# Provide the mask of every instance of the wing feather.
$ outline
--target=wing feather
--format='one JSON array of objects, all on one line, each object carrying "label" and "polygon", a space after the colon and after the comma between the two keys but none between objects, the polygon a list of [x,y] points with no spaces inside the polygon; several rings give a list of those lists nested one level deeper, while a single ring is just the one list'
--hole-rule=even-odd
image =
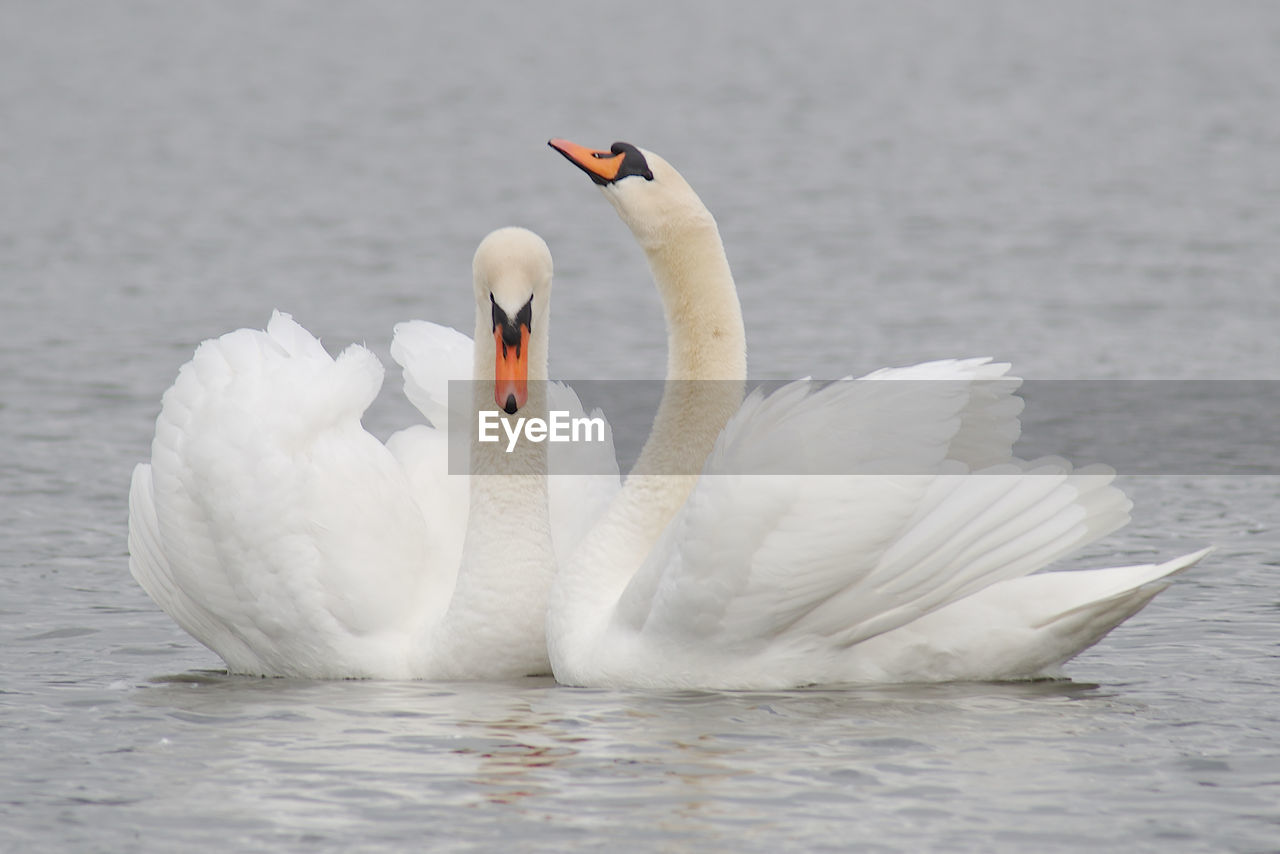
[{"label": "wing feather", "polygon": [[405,395],[437,429],[447,429],[449,406],[448,393],[450,381],[463,381],[472,379],[474,346],[471,338],[449,327],[422,320],[415,320],[395,324],[390,354],[402,368]]},{"label": "wing feather", "polygon": [[737,654],[787,638],[823,637],[828,645],[848,646],[898,627],[994,583],[1026,574],[1126,522],[1129,505],[1105,467],[1074,470],[1062,460],[1018,461],[1011,457],[1021,406],[1008,366],[981,359],[929,363],[821,386],[805,381],[790,384],[771,395],[752,394],[725,429],[692,493],[622,596],[613,619],[621,630]]},{"label": "wing feather", "polygon": [[[448,602],[439,595],[443,570],[428,566],[428,527],[402,467],[384,445],[361,428],[359,419],[381,386],[382,367],[370,351],[353,345],[335,359],[287,315],[275,314],[266,331],[239,330],[202,344],[165,396],[153,444],[149,493],[135,476],[139,582],[174,619],[238,670],[305,675],[358,675],[384,659],[389,637],[401,638]],[[245,649],[259,651],[259,659],[247,659]]]}]

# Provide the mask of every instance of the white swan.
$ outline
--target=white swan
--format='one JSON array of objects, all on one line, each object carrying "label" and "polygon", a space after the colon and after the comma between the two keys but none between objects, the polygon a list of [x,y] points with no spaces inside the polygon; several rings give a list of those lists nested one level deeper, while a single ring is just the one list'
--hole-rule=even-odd
[{"label": "white swan", "polygon": [[[405,369],[406,392],[435,426],[420,425],[394,435],[385,446],[362,428],[360,418],[379,390],[384,370],[372,352],[354,344],[335,359],[288,315],[274,314],[266,331],[240,330],[202,344],[164,397],[149,465],[136,466],[130,494],[130,569],[140,585],[181,627],[220,656],[234,673],[321,678],[499,678],[549,672],[543,631],[546,594],[555,566],[547,503],[545,445],[470,444],[472,472],[506,477],[447,475],[447,380],[477,378],[473,409],[503,407],[527,417],[545,413],[549,394],[558,408],[582,410],[571,391],[545,383],[552,263],[545,242],[524,228],[492,232],[478,247],[473,267],[476,308],[475,343],[450,329],[418,321],[397,326],[392,352]],[[609,497],[608,478],[594,478],[584,492],[581,479],[559,479],[557,545],[567,551]]]},{"label": "white swan", "polygon": [[1130,504],[1102,466],[1073,471],[1064,460],[1019,461],[1011,456],[1022,404],[1007,366],[980,359],[929,363],[820,388],[797,382],[766,398],[754,393],[738,408],[745,367],[745,337],[736,292],[714,219],[682,177],[660,157],[622,142],[603,152],[554,139],[551,145],[593,178],[645,251],[664,306],[669,334],[668,380],[719,380],[714,383],[669,383],[648,441],[619,496],[558,575],[551,594],[546,638],[556,679],[574,685],[680,688],[771,689],[817,683],[1006,679],[1040,675],[1083,650],[1144,605],[1204,551],[1157,565],[1031,575],[1035,570],[1126,523]]}]

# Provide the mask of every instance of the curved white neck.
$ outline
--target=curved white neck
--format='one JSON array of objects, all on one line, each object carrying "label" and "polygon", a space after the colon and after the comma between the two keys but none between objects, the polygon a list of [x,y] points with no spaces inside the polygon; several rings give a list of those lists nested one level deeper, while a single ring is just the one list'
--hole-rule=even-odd
[{"label": "curved white neck", "polygon": [[600,629],[622,592],[689,493],[719,433],[741,403],[746,374],[745,333],[737,293],[715,221],[690,190],[692,216],[680,218],[672,228],[634,233],[644,249],[664,307],[668,332],[667,382],[652,430],[627,481],[601,521],[590,532],[559,573],[553,588],[547,635],[553,662],[584,647],[581,639]]},{"label": "curved white neck", "polygon": [[[508,415],[495,404],[493,391],[494,363],[492,335],[487,322],[477,324],[477,347],[467,428],[470,432],[470,467],[468,524],[454,594],[427,647],[444,675],[453,669],[461,679],[479,667],[471,662],[507,660],[513,677],[548,672],[544,627],[545,602],[556,568],[550,528],[546,478],[547,452],[545,443],[520,440],[509,453],[507,428],[517,429],[518,419],[547,418],[547,337],[545,317],[530,341],[528,400],[515,415]],[[479,415],[495,413],[497,442],[479,442]]]},{"label": "curved white neck", "polygon": [[651,432],[633,470],[634,475],[696,475],[725,423],[740,404],[746,373],[745,331],[736,290],[717,227],[708,214],[705,223],[685,228],[670,239],[646,246],[646,255],[663,304],[668,334],[667,372],[664,393]]}]

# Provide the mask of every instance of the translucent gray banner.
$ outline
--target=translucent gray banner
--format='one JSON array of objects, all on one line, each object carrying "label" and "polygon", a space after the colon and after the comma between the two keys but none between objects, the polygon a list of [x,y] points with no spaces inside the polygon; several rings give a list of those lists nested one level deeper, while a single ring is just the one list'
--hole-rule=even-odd
[{"label": "translucent gray banner", "polygon": [[[998,379],[981,381],[857,380],[747,383],[747,399],[721,435],[707,470],[719,474],[917,474],[937,471],[945,459],[977,471],[1012,455],[1023,460],[1059,455],[1077,465],[1105,463],[1125,475],[1280,475],[1280,382],[1260,380],[1159,380],[1017,381]],[[685,382],[676,391],[663,381],[636,380],[614,381],[588,380],[550,384],[544,429],[532,423],[530,410],[506,416],[493,400],[492,383],[449,382],[449,473],[470,473],[473,444],[514,449],[524,442],[546,443],[549,474],[605,474],[632,469],[648,436],[665,391],[673,390],[685,401],[678,417],[684,424],[715,417],[700,411],[698,400],[719,401],[737,393],[735,384]],[[652,469],[656,474],[693,474],[705,469],[701,461],[685,470]],[[473,393],[479,393],[481,407],[473,410]],[[603,414],[608,426],[589,421]]]}]

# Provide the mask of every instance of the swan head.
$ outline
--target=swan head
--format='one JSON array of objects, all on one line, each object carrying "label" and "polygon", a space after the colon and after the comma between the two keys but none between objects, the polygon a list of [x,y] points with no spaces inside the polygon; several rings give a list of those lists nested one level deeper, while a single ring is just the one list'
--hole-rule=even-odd
[{"label": "swan head", "polygon": [[[476,302],[478,363],[476,377],[494,376],[494,402],[508,414],[516,413],[528,401],[528,379],[542,380],[546,378],[549,307],[553,269],[550,251],[542,237],[524,228],[506,227],[492,232],[479,243],[473,262],[473,278]],[[493,341],[493,349],[479,343],[487,339]],[[492,365],[484,356],[492,353]]]},{"label": "swan head", "polygon": [[616,142],[607,150],[595,150],[561,139],[551,139],[548,144],[587,174],[603,193],[642,245],[653,246],[683,235],[698,227],[716,228],[713,217],[681,174],[657,154],[624,142]]}]

